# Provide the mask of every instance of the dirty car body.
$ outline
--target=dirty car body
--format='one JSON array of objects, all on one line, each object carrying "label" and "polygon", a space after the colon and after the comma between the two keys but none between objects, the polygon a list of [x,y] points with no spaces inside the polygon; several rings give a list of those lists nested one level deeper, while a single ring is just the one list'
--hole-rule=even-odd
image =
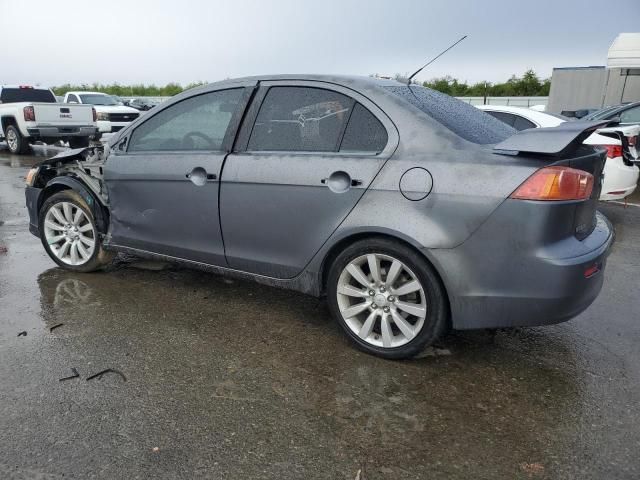
[{"label": "dirty car body", "polygon": [[[337,286],[337,310],[357,311],[349,296],[371,295],[371,306],[351,326],[357,337],[371,334],[371,345],[393,351],[402,332],[408,337],[423,325],[407,314],[377,279],[394,271],[393,256],[387,249],[378,255],[366,246],[381,241],[410,253],[405,262],[406,285],[428,281],[418,273],[412,282],[409,277],[423,266],[430,272],[435,291],[441,292],[448,325],[456,329],[490,328],[557,323],[572,318],[593,303],[602,286],[604,265],[614,235],[607,219],[596,211],[605,152],[580,143],[604,122],[517,133],[489,115],[434,91],[384,80],[333,76],[289,76],[236,79],[192,89],[163,103],[114,136],[104,148],[72,150],[44,162],[32,176],[26,192],[31,232],[41,237],[42,207],[52,194],[71,188],[83,197],[95,218],[98,242],[107,250],[168,260],[318,296],[331,295],[331,268],[356,243],[371,262],[347,263],[357,281]],[[512,196],[540,170],[576,175],[591,186],[585,197],[551,200]],[[388,290],[406,293],[411,287],[386,285]],[[432,298],[427,288],[408,294]],[[429,301],[417,301],[429,311]]]}]

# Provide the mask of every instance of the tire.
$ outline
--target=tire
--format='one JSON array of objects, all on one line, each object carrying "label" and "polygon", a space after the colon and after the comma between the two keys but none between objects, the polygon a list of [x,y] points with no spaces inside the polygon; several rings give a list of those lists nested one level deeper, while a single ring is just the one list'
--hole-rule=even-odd
[{"label": "tire", "polygon": [[68,141],[69,145],[72,149],[89,147],[90,141],[89,137],[70,137]]},{"label": "tire", "polygon": [[[448,304],[446,294],[438,276],[432,267],[413,250],[399,242],[382,238],[373,238],[356,242],[349,246],[337,256],[330,267],[326,286],[329,308],[333,316],[357,347],[368,353],[389,359],[402,359],[416,356],[440,337],[446,329],[448,317]],[[370,264],[377,265],[378,274],[374,275]],[[388,284],[390,274],[395,278]]]},{"label": "tire", "polygon": [[9,150],[12,154],[24,154],[29,152],[30,148],[29,144],[27,140],[20,132],[18,128],[14,125],[9,125],[5,131],[5,140],[8,146]]},{"label": "tire", "polygon": [[113,258],[114,254],[103,249],[102,244],[92,211],[82,197],[76,192],[72,190],[64,190],[54,194],[45,200],[39,212],[39,228],[41,241],[48,255],[60,266],[68,270],[79,272],[89,272],[97,270],[110,263]]}]

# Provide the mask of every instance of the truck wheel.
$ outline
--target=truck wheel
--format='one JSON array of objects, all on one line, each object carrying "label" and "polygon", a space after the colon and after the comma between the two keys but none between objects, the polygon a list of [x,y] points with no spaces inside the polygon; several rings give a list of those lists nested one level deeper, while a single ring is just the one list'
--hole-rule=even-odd
[{"label": "truck wheel", "polygon": [[79,148],[85,148],[89,146],[90,141],[89,137],[71,137],[68,141],[69,145],[72,149]]},{"label": "truck wheel", "polygon": [[27,138],[23,137],[17,127],[13,125],[9,125],[6,129],[5,135],[8,146],[10,152],[14,154],[24,154],[28,152],[30,148],[28,143]]}]

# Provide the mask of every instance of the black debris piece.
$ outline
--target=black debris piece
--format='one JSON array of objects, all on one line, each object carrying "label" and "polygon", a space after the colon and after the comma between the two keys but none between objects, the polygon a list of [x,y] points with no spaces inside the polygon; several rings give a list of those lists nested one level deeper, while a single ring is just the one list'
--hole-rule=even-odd
[{"label": "black debris piece", "polygon": [[123,373],[118,370],[110,368],[108,368],[86,378],[87,381],[91,380],[95,378],[100,378],[105,374],[110,373],[114,373],[120,376],[123,380],[123,381],[127,381],[126,377]]},{"label": "black debris piece", "polygon": [[51,328],[50,326],[50,332],[51,332],[55,329],[64,325],[64,323],[60,323],[55,325],[54,324]]},{"label": "black debris piece", "polygon": [[27,336],[27,331],[22,331],[17,334],[18,337],[23,336]]},{"label": "black debris piece", "polygon": [[72,367],[71,370],[73,374],[73,375],[59,379],[59,381],[63,381],[70,380],[75,378],[79,378],[80,376],[76,368]]}]

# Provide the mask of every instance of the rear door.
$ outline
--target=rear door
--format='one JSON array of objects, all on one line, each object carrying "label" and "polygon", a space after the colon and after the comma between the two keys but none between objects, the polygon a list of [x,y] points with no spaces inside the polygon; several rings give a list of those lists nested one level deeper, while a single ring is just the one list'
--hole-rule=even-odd
[{"label": "rear door", "polygon": [[238,139],[236,151],[227,158],[222,175],[220,202],[221,226],[224,238],[226,258],[230,268],[278,278],[292,278],[300,272],[354,206],[397,145],[397,131],[386,115],[368,99],[347,88],[321,82],[287,81],[263,82],[244,122]]},{"label": "rear door", "polygon": [[254,86],[249,82],[222,89],[193,95],[149,113],[142,122],[120,140],[107,160],[104,177],[108,189],[111,211],[111,243],[117,245],[213,265],[225,266],[224,251],[219,225],[218,204],[219,180],[222,166]]}]

